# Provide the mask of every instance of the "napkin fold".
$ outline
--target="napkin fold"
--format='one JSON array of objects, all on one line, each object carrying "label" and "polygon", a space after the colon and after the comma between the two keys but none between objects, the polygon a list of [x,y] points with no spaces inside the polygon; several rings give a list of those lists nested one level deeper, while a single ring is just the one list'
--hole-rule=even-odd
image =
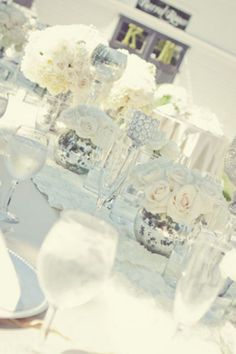
[{"label": "napkin fold", "polygon": [[2,232],[0,230],[0,282],[1,286],[0,293],[0,309],[2,309],[13,312],[15,309],[20,298],[21,292],[20,284],[18,278],[16,271],[13,264],[4,239]]}]

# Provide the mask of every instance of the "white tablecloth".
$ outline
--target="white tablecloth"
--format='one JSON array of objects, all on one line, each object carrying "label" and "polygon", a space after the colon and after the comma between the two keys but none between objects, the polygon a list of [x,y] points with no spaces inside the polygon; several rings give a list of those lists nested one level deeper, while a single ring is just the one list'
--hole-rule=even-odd
[{"label": "white tablecloth", "polygon": [[187,167],[199,169],[201,171],[208,172],[214,175],[221,177],[223,172],[224,157],[229,143],[227,139],[223,136],[218,136],[207,130],[197,128],[195,126],[183,121],[176,121],[163,117],[161,123],[161,128],[166,134],[168,138],[176,142],[178,146],[179,146],[184,157],[182,161]]}]

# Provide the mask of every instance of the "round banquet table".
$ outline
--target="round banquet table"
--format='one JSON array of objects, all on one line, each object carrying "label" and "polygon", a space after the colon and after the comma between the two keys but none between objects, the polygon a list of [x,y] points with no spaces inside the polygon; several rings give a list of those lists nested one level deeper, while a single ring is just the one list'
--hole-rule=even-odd
[{"label": "round banquet table", "polygon": [[[116,260],[112,276],[99,296],[87,304],[74,309],[59,311],[53,324],[54,332],[49,335],[48,342],[48,354],[86,354],[90,353],[113,354],[155,354],[189,353],[221,354],[219,333],[229,341],[236,337],[236,328],[229,323],[224,324],[219,321],[231,300],[230,296],[225,298],[218,298],[206,317],[196,326],[173,338],[174,324],[171,313],[174,293],[172,289],[166,286],[161,276],[166,263],[166,259],[148,252],[136,242],[130,230],[121,227]],[[18,186],[12,200],[11,209],[20,219],[20,223],[14,226],[14,230],[7,233],[5,237],[9,248],[17,252],[34,265],[36,261],[38,251],[42,242],[51,226],[58,219],[59,211],[49,205],[47,198],[36,187],[32,181],[25,181]],[[35,318],[20,320],[14,322],[0,320],[0,354],[21,354],[25,353],[23,348],[35,342],[38,335],[38,329],[32,328],[42,316]],[[0,129],[4,131],[19,124],[34,125],[36,107],[21,103],[21,96],[12,101],[6,114],[0,122]],[[1,201],[11,180],[4,167],[3,159],[0,159]],[[95,197],[91,194],[92,203],[82,205],[84,210],[88,210],[95,201]],[[235,286],[231,291],[236,291]]]}]

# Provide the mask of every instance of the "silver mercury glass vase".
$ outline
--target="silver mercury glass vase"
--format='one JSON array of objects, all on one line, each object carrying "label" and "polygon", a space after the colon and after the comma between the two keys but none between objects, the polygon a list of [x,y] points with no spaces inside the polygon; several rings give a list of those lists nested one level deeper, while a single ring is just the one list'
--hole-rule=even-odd
[{"label": "silver mercury glass vase", "polygon": [[137,240],[148,250],[153,253],[156,253],[169,258],[175,246],[176,242],[180,243],[180,242],[184,243],[184,236],[189,234],[189,229],[184,225],[182,225],[172,220],[172,218],[165,214],[154,214],[148,211],[144,208],[141,208],[137,214],[134,223],[134,232]]}]

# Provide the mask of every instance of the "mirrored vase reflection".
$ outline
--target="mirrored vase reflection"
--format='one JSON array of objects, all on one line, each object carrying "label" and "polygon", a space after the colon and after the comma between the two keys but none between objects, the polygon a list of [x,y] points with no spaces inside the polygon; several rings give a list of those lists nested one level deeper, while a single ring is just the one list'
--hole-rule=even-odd
[{"label": "mirrored vase reflection", "polygon": [[91,63],[95,70],[95,77],[88,100],[87,104],[100,104],[103,100],[108,95],[113,83],[119,79],[123,74],[127,64],[127,55],[105,45],[99,44],[94,50],[91,57]]},{"label": "mirrored vase reflection", "polygon": [[57,141],[55,150],[54,154],[56,162],[60,165],[67,169],[80,175],[87,174],[93,165],[93,162],[95,159],[98,147],[92,143],[91,139],[82,138],[78,136],[75,130],[69,129],[64,131],[59,137]]},{"label": "mirrored vase reflection", "polygon": [[109,150],[112,143],[113,135],[115,131],[115,127],[113,121],[102,111],[99,108],[87,105],[81,105],[77,106],[71,107],[63,111],[57,124],[61,126],[55,146],[55,159],[57,163],[77,174],[87,174],[99,161],[103,161],[104,157]]},{"label": "mirrored vase reflection", "polygon": [[141,208],[137,214],[134,223],[134,230],[135,236],[139,243],[143,245],[146,249],[153,253],[156,253],[164,256],[168,258],[171,254],[174,248],[176,243],[184,244],[186,238],[190,231],[186,226],[175,222],[169,216],[165,214],[154,214],[148,211],[144,208]]},{"label": "mirrored vase reflection", "polygon": [[91,61],[92,65],[95,67],[97,75],[100,79],[110,81],[115,81],[119,79],[122,75],[126,67],[127,63],[127,55],[107,46],[103,45],[104,44],[99,44],[95,49],[92,54]]}]

